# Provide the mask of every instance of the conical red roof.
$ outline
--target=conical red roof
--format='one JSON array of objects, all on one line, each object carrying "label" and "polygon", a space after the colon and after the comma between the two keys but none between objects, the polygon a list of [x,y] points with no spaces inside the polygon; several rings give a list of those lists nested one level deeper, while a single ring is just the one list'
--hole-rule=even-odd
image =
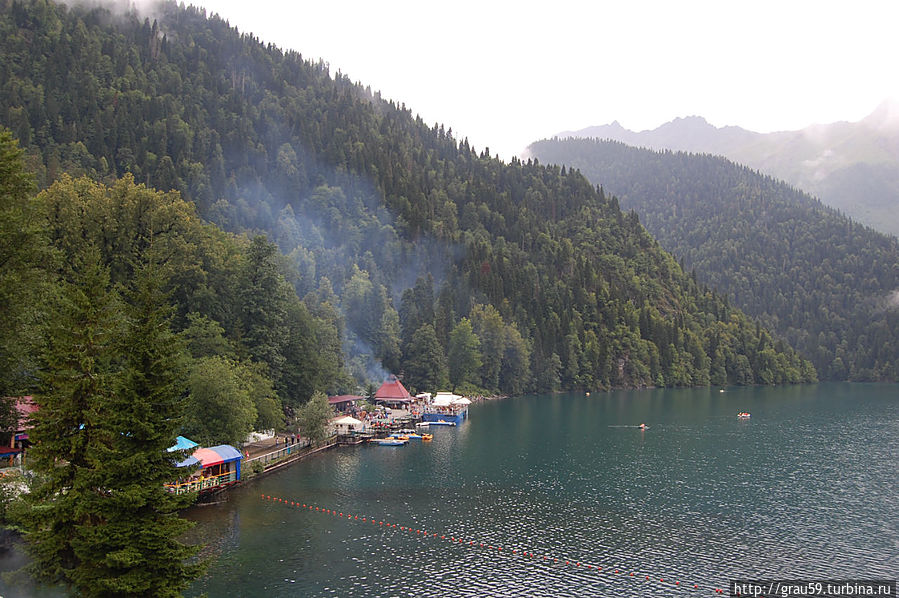
[{"label": "conical red roof", "polygon": [[375,394],[375,400],[412,400],[412,397],[399,380],[395,378],[391,378],[390,380],[384,382]]}]

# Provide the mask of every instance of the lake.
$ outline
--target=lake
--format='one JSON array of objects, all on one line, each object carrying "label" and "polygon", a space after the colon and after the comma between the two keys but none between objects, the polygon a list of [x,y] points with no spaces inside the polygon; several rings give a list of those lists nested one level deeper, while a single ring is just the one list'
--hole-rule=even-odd
[{"label": "lake", "polygon": [[[893,579],[899,572],[899,385],[821,384],[805,386],[632,391],[523,397],[473,405],[470,420],[456,428],[433,428],[434,442],[395,447],[364,446],[334,449],[229,492],[223,504],[192,508],[187,515],[199,525],[191,532],[214,560],[209,573],[192,588],[190,595],[265,597],[310,596],[711,596],[737,578]],[[744,410],[752,413],[747,421],[735,416]]]},{"label": "lake", "polygon": [[[899,569],[899,451],[899,386],[822,384],[796,387],[662,390],[524,397],[475,405],[469,421],[457,428],[434,428],[435,441],[397,448],[368,446],[340,449],[296,465],[233,492],[225,504],[190,511],[216,565],[194,590],[214,596],[402,596],[433,595],[574,596],[597,595],[655,596],[710,595],[734,578],[895,578]],[[352,515],[349,519],[261,498],[263,494]],[[362,517],[397,525],[389,528],[361,521]],[[735,418],[742,409],[752,413],[749,421]]]}]

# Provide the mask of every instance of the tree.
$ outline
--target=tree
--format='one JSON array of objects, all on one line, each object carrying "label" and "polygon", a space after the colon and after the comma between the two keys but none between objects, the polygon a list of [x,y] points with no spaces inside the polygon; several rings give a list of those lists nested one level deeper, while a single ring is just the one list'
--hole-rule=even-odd
[{"label": "tree", "polygon": [[171,310],[162,291],[163,281],[157,265],[146,264],[139,269],[128,297],[128,324],[118,348],[125,357],[121,373],[116,377],[113,394],[103,395],[92,407],[92,441],[88,443],[89,468],[84,477],[87,487],[93,490],[84,493],[75,512],[91,515],[72,540],[74,553],[79,562],[71,577],[73,584],[83,596],[179,596],[203,570],[202,564],[187,562],[200,548],[186,545],[179,539],[192,524],[179,517],[178,512],[192,501],[191,495],[177,496],[165,490],[164,485],[180,476],[175,459],[166,449],[174,444],[184,416],[183,348],[169,328]]},{"label": "tree", "polygon": [[435,331],[431,324],[423,324],[412,337],[409,347],[410,356],[406,360],[406,379],[412,389],[419,391],[427,389],[436,390],[446,385],[448,381],[448,377],[445,353],[437,340]]},{"label": "tree", "polygon": [[300,408],[298,415],[299,428],[302,434],[314,443],[318,443],[327,437],[328,429],[328,423],[333,415],[333,411],[328,402],[327,397],[323,392],[315,392],[307,403]]},{"label": "tree", "polygon": [[529,387],[531,379],[530,365],[531,357],[529,346],[517,329],[512,325],[506,326],[504,336],[505,343],[499,379],[501,390],[512,395],[518,395],[524,393]]},{"label": "tree", "polygon": [[474,330],[479,340],[482,351],[482,364],[480,368],[481,377],[483,385],[490,389],[498,389],[500,385],[500,374],[504,345],[504,323],[497,309],[491,305],[475,305],[471,312],[471,322]]},{"label": "tree", "polygon": [[31,435],[33,445],[29,452],[30,468],[38,474],[40,482],[26,498],[24,508],[13,515],[25,531],[26,547],[33,560],[29,570],[36,580],[53,584],[74,585],[77,569],[83,564],[77,551],[97,513],[80,508],[98,488],[93,487],[96,445],[109,440],[102,433],[103,405],[108,405],[115,380],[116,343],[121,333],[122,313],[119,297],[110,289],[108,269],[99,265],[99,252],[94,248],[71,264],[68,276],[51,305],[45,349],[42,354],[40,387],[35,397],[41,409],[34,415],[35,425]]},{"label": "tree", "polygon": [[195,440],[205,445],[213,445],[223,443],[236,444],[242,442],[252,430],[258,416],[253,400],[248,393],[247,386],[241,379],[242,370],[238,363],[225,357],[215,356],[195,360],[191,368],[188,381],[189,391],[189,406],[184,431]]},{"label": "tree", "polygon": [[253,359],[266,365],[273,380],[280,382],[284,364],[283,348],[287,337],[286,306],[287,293],[286,284],[278,269],[277,257],[277,248],[262,235],[254,237],[247,252],[247,262],[241,277],[241,287],[239,292],[241,309],[241,320],[245,343],[249,349]]},{"label": "tree", "polygon": [[[37,339],[34,331],[38,329],[37,322],[43,283],[38,267],[46,251],[45,240],[40,233],[37,206],[31,196],[35,186],[33,176],[25,170],[22,159],[23,153],[8,130],[0,128],[0,303],[3,307],[0,311],[0,398],[21,394],[27,385],[26,371],[30,370]],[[0,400],[0,418],[8,423],[14,415],[14,407],[10,402]]]},{"label": "tree", "polygon": [[284,413],[282,404],[273,386],[272,382],[265,374],[261,364],[245,363],[240,366],[239,381],[253,402],[257,414],[253,429],[259,430],[280,429],[284,423]]},{"label": "tree", "polygon": [[214,356],[233,356],[233,348],[225,337],[225,330],[219,323],[205,315],[191,311],[187,316],[189,325],[183,332],[183,336],[190,354],[195,358]]},{"label": "tree", "polygon": [[476,375],[478,370],[482,365],[479,339],[473,332],[471,323],[467,318],[463,318],[453,329],[450,335],[447,356],[449,380],[454,392],[457,386],[470,382],[474,384],[478,382]]}]

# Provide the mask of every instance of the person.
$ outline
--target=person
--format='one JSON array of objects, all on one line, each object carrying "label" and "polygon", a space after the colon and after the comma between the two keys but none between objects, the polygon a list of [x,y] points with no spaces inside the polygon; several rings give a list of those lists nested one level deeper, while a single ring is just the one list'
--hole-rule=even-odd
[{"label": "person", "polygon": [[646,427],[645,423],[641,423],[639,426],[640,429],[642,430],[646,428]]}]

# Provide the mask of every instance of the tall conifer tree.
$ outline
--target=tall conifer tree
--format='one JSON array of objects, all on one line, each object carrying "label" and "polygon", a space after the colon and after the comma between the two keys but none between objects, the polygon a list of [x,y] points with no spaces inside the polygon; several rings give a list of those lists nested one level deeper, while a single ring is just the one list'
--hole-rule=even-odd
[{"label": "tall conifer tree", "polygon": [[88,596],[179,596],[201,571],[201,564],[187,562],[198,550],[182,543],[179,538],[191,525],[178,516],[178,510],[188,505],[191,497],[177,497],[166,491],[163,485],[177,478],[176,455],[165,450],[173,444],[183,421],[185,402],[184,350],[169,328],[171,310],[162,291],[164,284],[159,266],[151,263],[140,266],[128,295],[127,328],[119,348],[125,360],[112,392],[95,405],[101,442],[93,443],[89,453],[94,466],[87,476],[94,491],[86,495],[78,510],[92,517],[73,544],[79,564],[72,577],[81,594]]},{"label": "tall conifer tree", "polygon": [[75,260],[51,309],[46,348],[43,355],[41,388],[35,397],[41,409],[35,415],[35,427],[31,434],[33,445],[29,452],[29,467],[38,474],[41,481],[26,498],[28,508],[21,514],[22,527],[26,530],[27,546],[33,560],[31,571],[36,579],[43,582],[73,584],[73,575],[80,562],[74,548],[85,528],[95,516],[82,508],[89,494],[100,491],[93,485],[93,470],[98,465],[92,446],[100,442],[102,412],[97,407],[108,401],[113,388],[115,364],[115,342],[121,328],[121,307],[117,295],[110,288],[108,269],[100,266],[97,248],[91,247]]}]

